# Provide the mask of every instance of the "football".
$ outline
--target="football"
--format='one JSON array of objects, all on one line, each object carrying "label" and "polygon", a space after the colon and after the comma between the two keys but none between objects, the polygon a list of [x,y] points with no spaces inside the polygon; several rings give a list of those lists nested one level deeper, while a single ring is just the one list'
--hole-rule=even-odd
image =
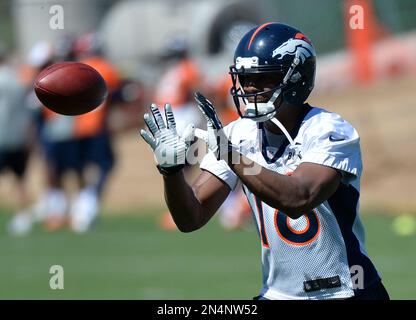
[{"label": "football", "polygon": [[76,62],[63,62],[49,66],[40,73],[35,80],[34,89],[37,96],[44,106],[55,112],[63,115],[74,116],[84,114],[93,110],[104,102],[107,97],[107,89],[105,81],[101,75],[93,68],[85,64]]}]

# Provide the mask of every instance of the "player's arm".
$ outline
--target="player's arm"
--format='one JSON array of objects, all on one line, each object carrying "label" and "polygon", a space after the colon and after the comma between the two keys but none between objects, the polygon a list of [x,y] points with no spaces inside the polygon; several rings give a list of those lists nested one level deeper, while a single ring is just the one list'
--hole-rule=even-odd
[{"label": "player's arm", "polygon": [[180,231],[185,232],[189,232],[194,231],[200,228],[208,222],[228,196],[230,189],[228,185],[214,175],[207,171],[203,171],[191,186],[186,182],[182,170],[177,173],[163,176],[165,195],[165,199],[174,221]]},{"label": "player's arm", "polygon": [[179,230],[186,232],[190,232],[198,229],[208,222],[229,194],[230,188],[227,184],[209,172],[205,171],[200,175],[194,184],[190,186],[185,179],[182,170],[184,166],[186,154],[191,142],[194,138],[194,124],[189,124],[180,137],[177,133],[175,121],[171,106],[167,104],[165,108],[166,125],[156,105],[152,105],[150,109],[152,116],[147,113],[143,117],[150,132],[141,129],[141,135],[153,150],[158,166],[159,171],[163,176],[164,181],[165,199],[174,220]]},{"label": "player's arm", "polygon": [[[296,219],[308,212],[329,198],[337,189],[341,180],[341,174],[336,170],[330,167],[312,163],[302,163],[298,167],[291,175],[283,175],[265,168],[238,153],[240,160],[238,164],[229,164],[230,168],[235,172],[246,186],[259,198],[270,206],[281,210],[291,218]],[[244,174],[248,172],[253,172],[253,166],[257,166],[256,170],[259,174]]]}]

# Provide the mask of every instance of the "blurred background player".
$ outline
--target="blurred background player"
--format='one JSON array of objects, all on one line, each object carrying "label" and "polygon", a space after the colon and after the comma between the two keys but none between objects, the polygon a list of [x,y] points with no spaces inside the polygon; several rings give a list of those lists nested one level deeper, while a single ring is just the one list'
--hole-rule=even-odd
[{"label": "blurred background player", "polygon": [[201,81],[201,74],[197,64],[189,55],[189,51],[187,39],[183,34],[169,39],[160,58],[165,67],[165,71],[155,89],[154,101],[159,107],[163,107],[165,103],[169,102],[175,112],[177,129],[178,133],[181,133],[188,123],[200,123],[200,115],[195,107],[193,96],[194,93],[199,86]]},{"label": "blurred background player", "polygon": [[[37,150],[40,154],[44,164],[46,183],[46,188],[43,192],[39,200],[32,206],[31,211],[33,222],[38,221],[42,221],[50,230],[52,225],[58,225],[62,224],[68,207],[68,202],[60,181],[58,177],[59,171],[64,164],[57,163],[54,159],[52,151],[53,149],[53,141],[64,141],[70,137],[70,131],[71,123],[69,117],[64,118],[60,118],[59,126],[56,124],[58,119],[41,105],[33,90],[28,93],[27,102],[30,108],[34,110],[37,136]],[[27,69],[28,85],[32,86],[35,78],[43,69],[53,64],[56,60],[56,49],[53,44],[47,41],[43,41],[35,44],[31,49],[27,57]]]},{"label": "blurred background player", "polygon": [[25,88],[19,77],[17,68],[7,61],[6,50],[0,45],[0,172],[8,170],[14,175],[16,182],[16,189],[18,208],[16,213],[10,222],[8,226],[9,231],[15,234],[25,234],[30,230],[29,215],[26,209],[29,201],[25,183],[25,174],[29,156],[31,123],[31,113],[25,104]]},{"label": "blurred background player", "polygon": [[[39,134],[44,155],[46,160],[47,190],[35,207],[36,216],[43,220],[45,228],[52,231],[59,229],[68,222],[72,230],[78,232],[86,232],[99,213],[99,205],[105,183],[114,164],[114,157],[107,125],[107,115],[112,95],[120,86],[120,77],[118,71],[101,55],[95,41],[95,35],[89,34],[77,39],[70,37],[63,38],[50,50],[40,50],[35,46],[29,56],[31,61],[40,60],[34,64],[38,72],[52,62],[77,60],[90,65],[102,75],[106,82],[110,96],[105,103],[90,113],[75,117],[62,116],[53,112],[46,108],[40,108]],[[69,201],[64,186],[64,177],[71,172],[75,173],[79,190]],[[33,58],[38,51],[43,51],[43,57]]]},{"label": "blurred background player", "polygon": [[113,95],[120,89],[121,83],[121,77],[118,71],[102,54],[97,34],[93,33],[89,33],[83,35],[76,39],[73,50],[74,51],[75,59],[92,67],[100,73],[106,82],[109,95],[106,102],[95,110],[86,114],[76,117],[74,129],[74,136],[80,150],[81,162],[81,170],[94,168],[96,174],[89,179],[86,176],[81,183],[82,189],[75,197],[72,204],[70,214],[70,220],[71,228],[75,231],[82,232],[87,230],[97,215],[99,210],[99,203],[103,193],[105,184],[114,165],[115,157],[111,142],[111,138],[107,120],[110,108],[113,101]]}]

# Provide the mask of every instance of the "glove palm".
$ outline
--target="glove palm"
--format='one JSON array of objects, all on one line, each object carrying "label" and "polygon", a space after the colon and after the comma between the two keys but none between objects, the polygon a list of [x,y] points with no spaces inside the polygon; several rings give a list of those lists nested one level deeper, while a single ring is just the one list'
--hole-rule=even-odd
[{"label": "glove palm", "polygon": [[150,135],[147,131],[142,129],[140,133],[143,138],[153,150],[159,168],[170,169],[180,168],[184,166],[186,158],[187,151],[194,137],[195,126],[193,124],[189,124],[185,129],[181,137],[176,130],[176,125],[173,113],[170,105],[166,103],[165,108],[166,125],[156,105],[152,104],[150,108],[154,119],[147,113],[144,116],[144,120],[151,133]]}]

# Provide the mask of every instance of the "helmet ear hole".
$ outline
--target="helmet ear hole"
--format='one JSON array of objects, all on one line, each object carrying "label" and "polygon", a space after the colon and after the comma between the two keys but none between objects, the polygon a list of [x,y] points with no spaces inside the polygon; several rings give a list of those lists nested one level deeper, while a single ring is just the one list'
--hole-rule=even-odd
[{"label": "helmet ear hole", "polygon": [[[290,78],[290,80],[293,84],[294,83],[298,81],[302,78],[301,74],[298,72],[294,73]],[[305,82],[301,83],[304,84],[304,83]]]}]

